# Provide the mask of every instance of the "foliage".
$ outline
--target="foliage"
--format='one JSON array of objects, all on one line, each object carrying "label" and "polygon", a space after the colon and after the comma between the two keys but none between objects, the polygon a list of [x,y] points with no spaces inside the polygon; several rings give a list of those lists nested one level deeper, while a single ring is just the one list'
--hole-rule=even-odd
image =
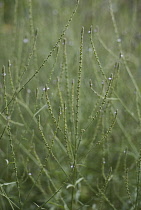
[{"label": "foliage", "polygon": [[2,71],[0,78],[0,160],[1,164],[0,187],[0,209],[52,209],[89,209],[141,209],[140,194],[141,186],[140,182],[141,154],[140,138],[141,134],[141,114],[140,110],[141,100],[140,66],[139,57],[141,50],[140,23],[139,19],[141,6],[139,1],[88,0],[72,1],[67,0],[57,1],[36,1],[29,0],[21,1],[15,0],[10,3],[6,1],[0,1],[0,24],[1,28],[0,35],[0,63]]}]

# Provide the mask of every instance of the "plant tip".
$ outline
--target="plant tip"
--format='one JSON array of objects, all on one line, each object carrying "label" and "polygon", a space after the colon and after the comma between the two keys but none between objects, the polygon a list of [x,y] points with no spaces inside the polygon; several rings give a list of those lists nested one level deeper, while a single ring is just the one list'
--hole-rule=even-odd
[{"label": "plant tip", "polygon": [[2,76],[6,76],[6,75],[5,71],[3,74],[2,72]]},{"label": "plant tip", "polygon": [[49,90],[51,88],[47,87],[45,87],[44,86],[43,91]]}]

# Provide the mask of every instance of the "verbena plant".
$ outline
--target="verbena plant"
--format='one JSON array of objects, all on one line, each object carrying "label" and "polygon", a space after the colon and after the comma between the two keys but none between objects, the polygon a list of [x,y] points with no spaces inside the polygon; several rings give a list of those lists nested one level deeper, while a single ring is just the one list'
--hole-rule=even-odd
[{"label": "verbena plant", "polygon": [[139,13],[138,9],[141,5],[136,1],[131,1],[129,5],[123,1],[71,1],[44,1],[40,2],[31,0],[21,1],[16,0],[12,6],[12,12],[8,22],[7,2],[0,2],[1,18],[0,44],[1,48],[0,61],[2,71],[0,78],[0,98],[1,102],[0,121],[0,161],[1,165],[0,186],[0,209],[66,209],[141,209],[140,194],[141,149],[140,145],[141,127],[141,119],[140,106],[141,102],[140,83],[140,65],[138,56],[140,52]]}]

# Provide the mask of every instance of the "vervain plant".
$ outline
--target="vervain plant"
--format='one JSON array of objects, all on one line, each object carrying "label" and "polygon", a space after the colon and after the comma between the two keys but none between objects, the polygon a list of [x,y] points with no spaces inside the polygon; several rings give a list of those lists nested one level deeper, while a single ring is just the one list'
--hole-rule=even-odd
[{"label": "vervain plant", "polygon": [[[140,84],[140,64],[138,60],[140,38],[138,30],[139,24],[139,13],[140,3],[131,1],[131,5],[127,5],[126,1],[82,1],[40,1],[25,0],[7,4],[7,1],[0,2],[1,26],[0,37],[0,45],[4,52],[0,54],[1,73],[0,80],[0,160],[1,164],[0,187],[0,209],[19,209],[23,210],[28,209],[66,209],[96,209],[136,209],[141,209],[140,195],[141,187],[140,179],[141,161],[140,136],[141,114],[140,107],[141,103]],[[8,13],[11,6],[12,13]],[[132,28],[128,26],[131,22]]]}]

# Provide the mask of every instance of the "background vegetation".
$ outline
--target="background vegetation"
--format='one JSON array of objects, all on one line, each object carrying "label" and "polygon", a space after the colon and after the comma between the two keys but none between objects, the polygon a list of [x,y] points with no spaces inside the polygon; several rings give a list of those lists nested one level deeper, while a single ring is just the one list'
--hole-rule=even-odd
[{"label": "background vegetation", "polygon": [[0,209],[6,210],[11,209],[66,209],[96,209],[109,209],[141,209],[141,203],[140,199],[141,193],[140,173],[141,169],[141,146],[140,142],[141,134],[141,85],[140,81],[141,73],[140,55],[141,51],[141,34],[140,30],[141,22],[141,2],[137,0],[89,0],[85,1],[65,0],[44,0],[40,1],[34,0],[14,1],[2,0],[0,4],[0,64],[1,68],[0,85],[0,181]]}]

